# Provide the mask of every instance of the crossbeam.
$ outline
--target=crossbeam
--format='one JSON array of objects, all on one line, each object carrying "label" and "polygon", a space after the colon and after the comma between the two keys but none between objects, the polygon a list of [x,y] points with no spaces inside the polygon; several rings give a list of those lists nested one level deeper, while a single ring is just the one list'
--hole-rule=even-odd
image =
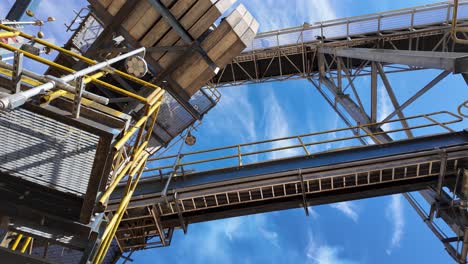
[{"label": "crossbeam", "polygon": [[360,48],[322,48],[318,50],[320,53],[331,54],[337,56],[371,61],[384,63],[410,65],[410,66],[436,69],[440,69],[454,73],[463,73],[468,71],[468,53],[450,52],[421,51],[407,50],[376,49]]}]

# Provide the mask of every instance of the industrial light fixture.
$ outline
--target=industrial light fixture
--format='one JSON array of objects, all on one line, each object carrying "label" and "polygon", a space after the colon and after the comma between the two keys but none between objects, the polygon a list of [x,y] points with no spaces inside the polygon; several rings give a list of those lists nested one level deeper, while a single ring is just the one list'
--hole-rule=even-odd
[{"label": "industrial light fixture", "polygon": [[143,57],[139,56],[134,56],[125,60],[125,65],[126,71],[130,74],[134,75],[136,77],[140,78],[144,76],[145,76],[148,71],[148,67],[146,62]]},{"label": "industrial light fixture", "polygon": [[196,142],[196,137],[192,135],[190,131],[189,131],[185,139],[185,143],[190,146],[193,146]]}]

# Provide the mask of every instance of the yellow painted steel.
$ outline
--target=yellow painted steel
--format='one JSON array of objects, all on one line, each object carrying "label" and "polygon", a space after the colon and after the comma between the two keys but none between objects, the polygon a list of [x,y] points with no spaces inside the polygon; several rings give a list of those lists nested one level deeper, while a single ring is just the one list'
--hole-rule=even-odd
[{"label": "yellow painted steel", "polygon": [[[34,41],[40,44],[55,50],[61,53],[63,53],[83,61],[91,65],[97,64],[98,62],[74,52],[63,48],[43,40],[30,35],[23,32],[19,32],[20,36]],[[156,89],[160,89],[160,87],[154,84],[145,81],[141,79],[121,71],[115,70],[114,72],[119,75],[127,79],[142,85]],[[0,24],[0,29],[12,32],[17,32],[16,29]]]},{"label": "yellow painted steel", "polygon": [[[103,71],[90,75],[84,77],[84,83],[92,82],[113,91],[138,100],[144,103],[146,109],[145,114],[136,121],[133,127],[124,132],[122,136],[114,145],[114,157],[112,167],[118,170],[113,180],[98,201],[98,206],[104,207],[110,196],[120,182],[127,176],[125,192],[117,210],[108,224],[101,239],[101,243],[97,249],[97,253],[94,257],[93,263],[101,263],[103,260],[119,226],[121,220],[123,216],[144,170],[150,154],[147,150],[152,131],[155,124],[164,95],[164,90],[153,84],[118,70],[112,69],[112,74],[117,74],[131,81],[147,87],[156,89],[148,97],[144,97],[98,79],[104,76],[107,72]],[[97,64],[98,62],[74,52],[57,46],[48,42],[6,26],[0,24],[0,29],[9,31],[2,34],[0,36],[20,36],[28,39],[64,54],[71,56],[88,64],[93,65]],[[77,71],[65,66],[7,44],[0,42],[0,47],[10,51],[23,53],[25,57],[29,58],[41,63],[68,73],[73,73]],[[45,96],[43,101],[48,102],[62,96],[72,99],[75,94],[59,89],[49,93]],[[25,252],[33,239],[28,236],[21,248],[21,252]],[[18,234],[13,244],[13,249],[17,248],[24,235]],[[41,82],[27,79],[21,80],[30,85],[35,86],[42,84]],[[11,77],[13,72],[0,69],[0,73]],[[129,158],[118,158],[122,156],[122,150],[129,154]],[[86,99],[82,99],[84,104],[96,104]]]},{"label": "yellow painted steel", "polygon": [[0,32],[0,38],[2,38],[15,37],[20,35],[20,32],[16,31],[12,32]]},{"label": "yellow painted steel", "polygon": [[21,253],[25,253],[28,247],[32,240],[32,237],[27,237],[26,240],[22,246],[20,253],[21,251]]},{"label": "yellow painted steel", "polygon": [[129,175],[129,180],[127,184],[128,191],[124,198],[120,204],[114,216],[105,231],[103,237],[103,241],[100,248],[98,250],[94,263],[102,263],[103,260],[115,234],[118,228],[120,222],[124,214],[136,187],[142,174],[147,160],[150,154],[145,153],[140,167],[136,179],[133,181],[130,180],[134,177]]},{"label": "yellow painted steel", "polygon": [[[143,124],[148,119],[149,115],[146,115],[140,119],[118,142],[114,145],[114,149],[117,150],[121,149],[131,136],[132,137],[135,133]],[[153,112],[160,106],[161,102],[157,102],[152,108],[152,111],[150,111],[151,113]]]},{"label": "yellow painted steel", "polygon": [[18,234],[11,248],[12,250],[16,250],[16,249],[18,246],[23,236],[23,234]]},{"label": "yellow painted steel", "polygon": [[42,96],[40,102],[42,103],[40,104],[45,104],[49,103],[57,98],[65,95],[69,93],[68,92],[64,90],[57,90],[55,91],[51,91],[46,94],[47,95]]},{"label": "yellow painted steel", "polygon": [[[134,164],[139,160],[144,148],[140,147],[134,152],[133,160],[126,165],[122,171],[121,171],[99,199],[99,206],[103,206],[106,202],[119,183],[127,173]],[[149,114],[144,116],[136,123],[134,127],[129,130],[117,143],[114,147],[117,150],[124,146],[134,133],[139,129],[140,129],[144,122],[160,107],[161,101],[159,101],[151,108]],[[147,144],[150,138],[146,138],[142,146]]]},{"label": "yellow painted steel", "polygon": [[453,7],[452,21],[452,25],[451,36],[453,40],[457,43],[464,44],[468,44],[468,39],[460,39],[457,37],[457,33],[468,33],[468,27],[465,27],[461,28],[457,27],[457,19],[459,3],[459,0],[454,0]]},{"label": "yellow painted steel", "polygon": [[[47,65],[67,72],[72,73],[77,72],[72,69],[41,57],[7,44],[0,42],[0,47],[4,48],[11,51],[17,51],[23,53],[27,57]],[[91,78],[92,82],[96,83],[116,92],[138,100],[147,103],[147,99],[141,96],[128,91],[124,89],[100,80]]]},{"label": "yellow painted steel", "polygon": [[[146,161],[147,163],[150,154],[146,151],[151,135],[160,107],[164,93],[160,91],[156,91],[149,96],[151,104],[147,105],[145,115],[138,120],[134,126],[125,133],[119,141],[115,144],[114,149],[115,150],[114,161],[119,163],[122,159],[117,158],[121,155],[122,149],[138,131],[137,139],[133,141],[131,149],[132,151],[130,160],[111,183],[97,203],[103,206],[107,201],[111,194],[127,174],[128,176],[123,198],[109,223],[103,233],[102,239],[93,262],[98,264],[102,262],[119,226],[121,220],[125,212],[141,176],[145,169]],[[114,164],[114,168],[119,168],[120,164]],[[149,121],[149,126],[147,126]]]},{"label": "yellow painted steel", "polygon": [[[64,96],[71,93],[67,92],[69,91],[61,90],[55,90],[57,91],[52,91],[41,97],[41,104],[49,103],[50,102],[58,98],[59,97]],[[99,72],[90,76],[85,77],[83,81],[86,84],[103,76],[107,73],[105,72]],[[84,99],[86,98],[82,98],[82,102]]]},{"label": "yellow painted steel", "polygon": [[[43,84],[43,83],[36,80],[32,79],[28,77],[23,76],[21,79],[21,82],[25,83],[32,86],[37,86]],[[5,75],[3,76],[11,77],[12,75],[12,71],[7,69],[1,68],[0,69],[0,74]]]}]

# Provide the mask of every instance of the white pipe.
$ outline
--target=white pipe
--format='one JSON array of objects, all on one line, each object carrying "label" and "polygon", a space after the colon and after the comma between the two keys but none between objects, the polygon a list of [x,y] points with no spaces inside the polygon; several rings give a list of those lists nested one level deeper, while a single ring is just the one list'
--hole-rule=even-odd
[{"label": "white pipe", "polygon": [[[86,91],[83,91],[83,97],[101,104],[106,105],[109,103],[109,99],[105,97]],[[40,81],[44,83],[53,80],[53,78],[54,77],[41,75],[25,69],[23,69],[22,72],[24,75],[33,79]],[[76,90],[74,86],[68,84],[64,85],[57,83],[57,87],[60,89],[65,90],[71,93],[75,93]],[[13,71],[13,65],[0,61],[0,67]],[[8,96],[10,95],[9,93]]]},{"label": "white pipe", "polygon": [[0,99],[0,109],[13,109],[24,104],[27,100],[37,95],[45,92],[53,88],[58,85],[62,84],[66,84],[71,81],[73,81],[80,77],[84,76],[98,70],[108,67],[112,64],[116,62],[146,51],[144,47],[143,47],[127,53],[94,65],[84,69],[60,78],[54,81],[49,81],[41,85],[35,87],[26,91],[20,92]]},{"label": "white pipe", "polygon": [[38,23],[38,21],[1,21],[0,24],[9,26],[14,25],[12,26],[17,25],[37,25]]}]

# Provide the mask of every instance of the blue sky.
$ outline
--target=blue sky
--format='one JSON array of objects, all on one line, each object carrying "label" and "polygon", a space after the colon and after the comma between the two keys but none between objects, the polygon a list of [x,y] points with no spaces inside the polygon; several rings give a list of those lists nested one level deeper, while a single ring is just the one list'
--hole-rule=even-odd
[{"label": "blue sky", "polygon": [[[136,263],[153,263],[160,260],[175,263],[314,263],[320,264],[337,263],[347,264],[362,263],[449,263],[453,262],[442,246],[400,194],[363,200],[313,207],[309,217],[305,216],[303,209],[299,209],[247,216],[191,225],[187,235],[177,230],[171,246],[167,248],[138,252],[133,255]],[[309,83],[304,81],[289,81],[227,88],[221,90],[223,96],[219,104],[205,116],[202,125],[196,130],[197,144],[191,149],[200,149],[337,128],[345,126],[323,99]],[[436,1],[372,0],[341,0],[337,1],[315,0],[241,0],[259,21],[261,31],[300,25],[304,23],[389,10],[431,3]],[[406,116],[442,110],[455,111],[457,106],[468,98],[468,89],[460,76],[450,76],[405,110]],[[60,0],[43,0],[36,11],[39,17],[55,16],[58,21],[45,28],[46,36],[61,44],[67,40],[63,24],[69,22],[72,16],[71,10],[85,5],[86,1],[66,1],[66,6]],[[395,74],[388,76],[400,103],[404,101],[438,74],[436,69],[416,72]],[[379,82],[379,107],[382,118],[393,110]],[[360,78],[357,83],[358,90],[365,94],[369,89],[371,81],[367,78]],[[4,15],[13,1],[7,0],[8,5],[0,5],[0,16]],[[466,128],[466,122],[453,127],[459,129]],[[366,97],[363,104],[370,105]]]}]

